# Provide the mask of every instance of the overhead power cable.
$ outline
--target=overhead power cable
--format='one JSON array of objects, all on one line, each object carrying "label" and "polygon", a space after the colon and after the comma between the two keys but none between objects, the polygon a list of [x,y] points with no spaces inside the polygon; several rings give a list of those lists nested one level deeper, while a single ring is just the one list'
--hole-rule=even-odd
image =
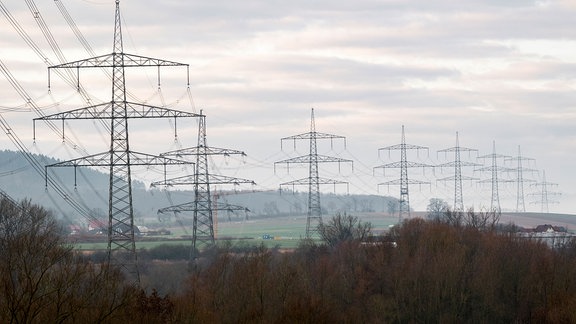
[{"label": "overhead power cable", "polygon": [[53,0],[62,15],[73,32],[78,40],[87,52],[92,56],[96,56],[96,55],[91,46],[85,38],[69,13],[62,2],[58,0]]},{"label": "overhead power cable", "polygon": [[[69,203],[71,207],[85,217],[90,218],[87,207],[80,204],[72,198],[70,194],[57,183],[53,178],[48,176],[45,172],[45,168],[30,152],[26,146],[18,137],[14,132],[1,113],[0,115],[0,126],[6,134],[34,169],[42,176],[46,177],[46,184],[51,186],[63,199]],[[38,114],[42,115],[42,111],[38,108],[30,98],[27,93],[10,72],[2,60],[0,60],[0,70],[12,86],[25,101],[26,99]],[[50,127],[56,132],[61,132],[53,123],[49,123]]]},{"label": "overhead power cable", "polygon": [[[62,1],[58,0],[54,0],[54,2],[64,19],[82,46],[88,53],[91,57],[97,56],[93,49],[80,30],[75,22],[73,18],[69,13]],[[112,80],[112,75],[108,69],[102,68],[101,72],[102,70],[109,80]],[[129,91],[127,89],[127,96],[134,100],[139,101],[137,97]],[[67,62],[64,59],[61,63]],[[103,123],[103,125],[108,126],[107,124]]]}]

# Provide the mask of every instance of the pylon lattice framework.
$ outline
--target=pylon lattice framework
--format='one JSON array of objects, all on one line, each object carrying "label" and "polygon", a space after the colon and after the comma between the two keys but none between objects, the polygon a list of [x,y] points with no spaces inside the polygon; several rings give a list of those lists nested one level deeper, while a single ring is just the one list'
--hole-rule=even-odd
[{"label": "pylon lattice framework", "polygon": [[475,167],[480,166],[479,164],[461,160],[461,152],[477,152],[478,150],[459,146],[459,136],[457,131],[456,133],[456,145],[450,148],[439,150],[438,153],[445,153],[454,152],[454,161],[438,165],[436,166],[441,168],[448,167],[454,167],[454,175],[436,180],[439,181],[454,181],[454,201],[453,210],[456,212],[464,212],[464,202],[462,188],[462,180],[480,180],[476,178],[462,175],[462,167],[473,166]]},{"label": "pylon lattice framework", "polygon": [[504,171],[508,172],[512,170],[512,169],[504,167],[498,165],[498,159],[506,159],[511,157],[505,155],[497,154],[496,151],[495,141],[493,141],[493,152],[490,154],[477,157],[482,159],[491,158],[491,165],[474,170],[477,171],[491,171],[491,177],[492,178],[478,181],[481,183],[491,183],[491,200],[490,211],[500,213],[501,209],[499,195],[499,183],[513,182],[510,180],[498,178],[499,173]]},{"label": "pylon lattice framework", "polygon": [[549,200],[549,196],[556,196],[561,194],[558,192],[551,192],[547,189],[552,186],[558,186],[558,184],[549,182],[546,181],[546,175],[544,170],[542,176],[542,181],[538,183],[532,185],[536,187],[540,187],[540,191],[536,193],[530,194],[533,196],[539,196],[540,198],[538,201],[532,202],[541,205],[541,213],[549,213],[549,203],[558,203],[558,201],[553,201]]},{"label": "pylon lattice framework", "polygon": [[411,162],[407,160],[407,150],[420,150],[424,149],[428,151],[427,147],[409,144],[406,145],[404,125],[402,125],[401,143],[396,145],[380,148],[379,152],[386,149],[389,153],[393,150],[400,150],[401,156],[400,162],[394,162],[374,167],[374,169],[400,168],[400,180],[394,180],[378,184],[378,186],[385,185],[400,185],[400,192],[398,214],[398,218],[399,224],[406,216],[410,217],[409,188],[409,184],[416,184],[420,185],[425,184],[429,184],[431,183],[418,180],[408,179],[408,168],[420,167],[424,168],[428,167],[432,167],[432,165],[415,162]]},{"label": "pylon lattice framework", "polygon": [[49,67],[49,69],[77,69],[79,73],[80,68],[112,68],[112,100],[107,103],[95,105],[37,118],[37,120],[96,119],[110,121],[110,149],[106,152],[87,156],[46,166],[47,167],[57,167],[102,166],[109,167],[109,200],[108,223],[108,262],[122,267],[138,285],[139,276],[134,235],[134,222],[131,175],[131,167],[137,165],[160,165],[164,166],[189,164],[185,161],[130,151],[129,141],[128,120],[134,118],[171,118],[198,117],[198,114],[130,102],[126,101],[125,67],[144,67],[181,66],[189,67],[186,64],[124,53],[123,48],[119,2],[116,2],[113,53]]},{"label": "pylon lattice framework", "polygon": [[297,140],[309,140],[310,145],[309,154],[276,162],[274,165],[281,164],[285,164],[289,167],[290,164],[308,164],[309,168],[309,177],[280,184],[280,188],[287,186],[308,185],[308,205],[306,229],[306,237],[311,238],[317,231],[317,225],[322,223],[322,213],[320,199],[320,185],[329,184],[347,184],[347,182],[324,178],[319,177],[318,163],[338,162],[336,163],[348,162],[353,163],[352,160],[345,159],[322,155],[319,155],[317,151],[317,140],[322,139],[343,139],[345,142],[345,137],[336,135],[316,132],[314,110],[312,107],[311,112],[311,117],[310,132],[287,137],[281,139],[281,144],[286,140],[293,140],[295,146]]},{"label": "pylon lattice framework", "polygon": [[248,211],[245,207],[223,203],[213,202],[211,192],[211,184],[225,185],[230,184],[234,185],[247,184],[255,185],[254,181],[250,180],[220,175],[210,174],[208,166],[208,156],[217,155],[229,156],[232,155],[247,155],[242,151],[211,147],[207,146],[206,122],[206,118],[203,114],[199,119],[198,140],[198,144],[196,147],[188,148],[162,153],[160,156],[180,158],[187,156],[195,157],[195,170],[194,175],[168,179],[158,182],[152,183],[152,186],[194,185],[194,196],[193,201],[178,205],[163,208],[158,210],[158,213],[172,213],[193,212],[192,247],[191,257],[195,257],[198,248],[215,244],[214,221],[213,216],[215,210],[242,211]]},{"label": "pylon lattice framework", "polygon": [[517,167],[510,170],[516,172],[517,197],[516,208],[516,212],[525,212],[526,210],[525,206],[524,191],[524,182],[534,182],[534,180],[524,178],[524,174],[526,171],[533,172],[537,171],[537,170],[524,167],[523,165],[523,161],[528,161],[535,160],[532,158],[528,158],[521,155],[521,148],[519,144],[518,149],[518,155],[515,157],[511,157],[505,160],[508,161],[516,161]]}]

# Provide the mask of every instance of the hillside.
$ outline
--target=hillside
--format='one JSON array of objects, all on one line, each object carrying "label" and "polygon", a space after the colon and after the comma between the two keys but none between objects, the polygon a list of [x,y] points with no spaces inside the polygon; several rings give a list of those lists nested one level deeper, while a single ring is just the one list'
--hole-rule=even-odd
[{"label": "hillside", "polygon": [[[75,223],[84,222],[85,218],[74,211],[63,198],[50,188],[46,188],[44,176],[37,173],[19,152],[4,150],[0,152],[0,189],[15,199],[20,200],[26,198],[53,211],[59,217]],[[249,209],[249,213],[233,213],[222,211],[216,214],[224,221],[251,218],[280,217],[306,214],[307,194],[300,192],[281,192],[277,190],[232,192],[234,191],[220,192],[213,198],[219,202],[242,206]],[[87,168],[78,168],[75,187],[74,169],[70,168],[52,168],[47,171],[60,182],[68,191],[71,197],[83,203],[97,217],[105,217],[108,209],[108,185],[109,178],[106,173]],[[168,193],[163,189],[147,189],[144,183],[133,180],[133,195],[135,219],[139,225],[158,221],[157,209],[191,201],[194,192],[186,190],[172,190]],[[326,214],[334,214],[338,212],[364,213],[377,212],[387,212],[391,205],[398,204],[395,198],[372,195],[353,195],[321,194],[322,205]],[[42,155],[33,156],[44,165],[52,164],[60,161]]]}]

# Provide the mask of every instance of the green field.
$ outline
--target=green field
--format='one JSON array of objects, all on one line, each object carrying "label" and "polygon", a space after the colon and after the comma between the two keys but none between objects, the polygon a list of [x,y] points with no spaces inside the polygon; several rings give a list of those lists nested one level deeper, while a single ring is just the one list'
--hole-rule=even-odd
[{"label": "green field", "polygon": [[[234,245],[239,244],[252,246],[263,244],[268,247],[277,247],[289,249],[297,247],[301,239],[305,237],[306,223],[306,216],[297,217],[270,218],[231,222],[221,222],[215,223],[216,240],[220,242],[229,241]],[[191,229],[178,226],[168,228],[172,234],[167,236],[147,237],[143,237],[137,240],[136,244],[138,249],[149,249],[162,244],[190,244],[190,240],[181,238],[190,237]],[[373,226],[373,232],[378,233],[386,230],[391,225],[395,224],[396,218],[380,214],[374,215],[365,215],[360,217],[363,222],[371,222]],[[104,236],[100,242],[82,242],[79,240],[74,243],[75,248],[81,250],[103,250],[107,249],[107,244]]]}]

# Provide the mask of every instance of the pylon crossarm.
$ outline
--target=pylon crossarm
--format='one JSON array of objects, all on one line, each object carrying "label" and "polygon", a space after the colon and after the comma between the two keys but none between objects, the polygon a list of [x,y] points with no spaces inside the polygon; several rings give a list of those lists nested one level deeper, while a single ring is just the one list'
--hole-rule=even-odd
[{"label": "pylon crossarm", "polygon": [[436,151],[439,153],[458,152],[456,151],[463,152],[472,152],[477,151],[475,152],[479,151],[476,149],[461,147],[453,147],[449,148]]},{"label": "pylon crossarm", "polygon": [[463,167],[468,166],[482,166],[482,164],[475,163],[471,162],[462,161],[458,162],[450,162],[436,165],[436,167],[454,167],[459,166]]},{"label": "pylon crossarm", "polygon": [[156,67],[161,66],[190,66],[187,64],[160,59],[125,53],[112,53],[94,57],[56,65],[49,67],[49,69],[64,68],[78,68],[101,67],[116,67],[114,59],[115,55],[123,55],[123,67],[139,67],[152,66]]},{"label": "pylon crossarm", "polygon": [[[393,162],[395,163],[391,163],[378,166],[374,167],[375,168],[402,168],[403,166],[403,162]],[[403,167],[433,167],[433,165],[426,164],[414,162],[406,162],[405,166]]]},{"label": "pylon crossarm", "polygon": [[201,205],[194,202],[187,202],[181,204],[163,208],[159,209],[157,213],[163,214],[168,213],[195,212],[193,211],[200,212],[214,210],[242,211],[250,211],[246,207],[216,202],[211,204],[210,208],[206,207],[202,207]]},{"label": "pylon crossarm", "polygon": [[126,102],[127,110],[127,118],[171,118],[194,117],[200,117],[203,115],[188,112],[160,107],[149,105],[130,102]]},{"label": "pylon crossarm", "polygon": [[107,111],[112,107],[112,103],[103,103],[105,104],[100,104],[68,111],[64,112],[45,116],[33,119],[34,123],[37,120],[53,120],[76,119],[107,119],[111,118],[111,111]]},{"label": "pylon crossarm", "polygon": [[159,154],[162,156],[169,156],[180,157],[187,156],[210,155],[222,155],[226,156],[231,155],[239,155],[246,156],[245,152],[237,150],[228,149],[211,147],[199,147],[194,147],[176,150],[163,153]]},{"label": "pylon crossarm", "polygon": [[[305,185],[309,185],[312,180],[311,178],[305,178],[292,181],[291,181],[280,184],[280,186],[286,186]],[[335,180],[331,179],[322,178],[318,178],[318,184],[346,184],[349,182]]]},{"label": "pylon crossarm", "polygon": [[134,103],[130,102],[126,102],[126,116],[121,116],[113,115],[113,102],[107,102],[109,103],[100,104],[45,116],[33,119],[34,121],[39,120],[53,120],[76,119],[109,119],[122,117],[131,118],[171,118],[194,117],[199,117],[200,115],[193,113],[143,104]]},{"label": "pylon crossarm", "polygon": [[201,184],[199,185],[216,184],[231,184],[235,185],[244,184],[250,184],[255,185],[255,182],[251,180],[233,177],[225,176],[221,175],[209,174],[207,181],[195,180],[195,175],[190,175],[168,179],[151,183],[151,186],[165,186],[186,185]]},{"label": "pylon crossarm", "polygon": [[507,155],[498,154],[494,153],[491,154],[483,155],[484,156],[480,156],[476,157],[479,159],[494,158],[502,158],[507,159],[511,157]]},{"label": "pylon crossarm", "polygon": [[305,163],[316,162],[320,163],[329,162],[348,162],[353,163],[353,160],[338,158],[329,156],[319,155],[318,154],[313,156],[309,155],[302,156],[288,159],[276,162],[274,163],[277,164],[282,164],[301,163]]},{"label": "pylon crossarm", "polygon": [[309,139],[313,138],[318,139],[345,139],[345,137],[343,136],[329,134],[325,133],[315,132],[306,132],[308,133],[304,133],[287,137],[281,138],[281,141],[288,140]]},{"label": "pylon crossarm", "polygon": [[[528,168],[522,168],[521,171],[526,172],[538,172],[539,170]],[[503,170],[506,172],[518,172],[518,168],[509,168],[511,169]],[[530,179],[528,179],[523,179],[523,181],[526,181]]]},{"label": "pylon crossarm", "polygon": [[486,179],[478,181],[478,183],[493,183],[495,181],[499,183],[510,183],[515,182],[515,180],[503,179],[495,179],[497,180],[489,179]]},{"label": "pylon crossarm", "polygon": [[130,151],[130,164],[133,165],[149,166],[150,165],[193,165],[194,163],[184,160],[165,157],[143,153]]},{"label": "pylon crossarm", "polygon": [[[394,180],[386,182],[382,183],[379,183],[378,186],[383,185],[401,185],[403,184],[402,181],[398,180]],[[413,180],[409,179],[407,182],[407,184],[420,184],[418,185],[426,184],[430,184],[430,182],[426,182],[417,180]]]},{"label": "pylon crossarm", "polygon": [[97,56],[85,59],[74,61],[48,67],[48,72],[50,69],[69,68],[75,68],[98,67],[112,67],[114,60],[113,61],[114,54],[105,54],[103,55]]},{"label": "pylon crossarm", "polygon": [[428,147],[421,146],[408,144],[396,144],[398,145],[387,146],[389,147],[380,148],[379,151],[386,150],[399,150],[404,149],[408,150],[415,149],[421,150],[420,149],[428,150]]},{"label": "pylon crossarm", "polygon": [[[105,152],[78,158],[45,166],[48,167],[91,166],[111,166],[111,152]],[[191,162],[158,156],[142,153],[129,151],[130,165],[183,165],[194,164]],[[114,165],[123,165],[114,160]]]},{"label": "pylon crossarm", "polygon": [[454,176],[444,177],[446,178],[437,179],[437,181],[447,181],[460,179],[465,180],[479,180],[479,178],[477,178],[466,176],[462,176],[462,175],[459,177]]},{"label": "pylon crossarm", "polygon": [[311,140],[328,139],[332,140],[337,139],[343,139],[344,141],[344,146],[346,146],[345,136],[334,135],[325,133],[321,133],[313,131],[292,136],[281,138],[281,148],[283,143],[283,142],[289,140],[293,140],[294,142],[294,147],[296,147],[296,141],[299,140]]},{"label": "pylon crossarm", "polygon": [[476,171],[497,171],[508,172],[515,171],[515,169],[511,168],[504,167],[500,166],[489,166],[473,170]]},{"label": "pylon crossarm", "polygon": [[162,66],[190,66],[188,64],[160,59],[137,55],[123,53],[124,63],[125,67],[134,67],[151,66],[155,67]]}]

